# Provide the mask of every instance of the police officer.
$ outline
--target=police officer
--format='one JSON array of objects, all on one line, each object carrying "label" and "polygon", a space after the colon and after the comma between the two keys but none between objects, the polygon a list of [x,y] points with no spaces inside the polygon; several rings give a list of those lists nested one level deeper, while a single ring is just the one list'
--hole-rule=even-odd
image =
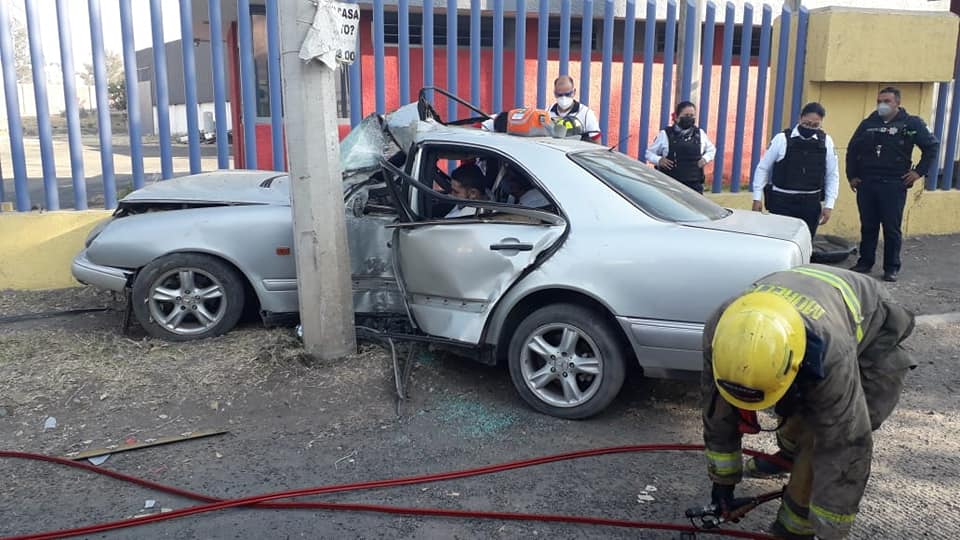
[{"label": "police officer", "polygon": [[575,99],[576,91],[573,78],[568,75],[560,75],[554,82],[554,94],[557,102],[548,110],[552,120],[568,120],[568,128],[576,128],[581,130],[581,139],[597,143],[601,137],[600,127],[596,114],[588,107]]},{"label": "police officer", "polygon": [[655,164],[657,169],[699,193],[703,193],[705,177],[703,169],[707,163],[713,161],[716,151],[715,147],[703,130],[696,126],[696,107],[692,102],[684,101],[677,104],[675,108],[675,124],[664,127],[647,150],[645,156],[646,160]]},{"label": "police officer", "polygon": [[760,199],[765,199],[766,207],[771,213],[799,218],[807,224],[811,237],[815,236],[817,227],[828,222],[838,194],[839,178],[838,163],[832,138],[821,129],[826,112],[821,104],[813,102],[804,106],[798,124],[776,135],[757,166],[753,190],[753,211],[761,211],[763,204]]},{"label": "police officer", "polygon": [[[902,237],[901,226],[907,191],[918,180],[925,176],[937,154],[939,142],[930,132],[921,118],[910,115],[900,106],[901,94],[897,88],[887,87],[880,91],[877,100],[877,110],[860,123],[849,144],[846,159],[846,173],[851,189],[856,192],[861,224],[861,239],[858,262],[850,269],[863,273],[870,273],[875,261],[879,231],[882,223],[884,239],[883,280],[895,282],[901,266],[900,254]],[[912,166],[912,153],[915,145],[921,149],[921,158],[916,165]]]},{"label": "police officer", "polygon": [[734,487],[742,478],[741,434],[759,432],[755,411],[772,408],[783,421],[777,434],[782,456],[791,460],[790,476],[772,532],[778,537],[790,539],[844,539],[852,526],[869,477],[873,445],[872,435],[897,406],[906,373],[916,365],[901,344],[914,330],[914,314],[892,302],[886,290],[877,281],[849,271],[821,265],[806,265],[762,277],[745,294],[724,303],[707,322],[704,333],[704,364],[702,383],[704,437],[709,475],[713,482],[712,501],[723,511],[735,510]]}]

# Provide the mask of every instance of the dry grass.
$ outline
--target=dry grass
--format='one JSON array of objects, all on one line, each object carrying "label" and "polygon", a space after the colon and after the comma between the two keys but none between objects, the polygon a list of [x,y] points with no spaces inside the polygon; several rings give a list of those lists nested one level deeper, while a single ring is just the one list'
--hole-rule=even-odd
[{"label": "dry grass", "polygon": [[[133,339],[120,334],[117,313],[68,317],[0,326],[0,405],[36,410],[70,404],[90,404],[108,399],[117,406],[132,407],[184,400],[188,395],[225,403],[253,393],[269,395],[279,391],[291,400],[307,392],[322,391],[327,397],[347,399],[359,384],[389,384],[391,375],[389,355],[381,347],[365,345],[359,353],[337,362],[316,362],[305,356],[301,343],[291,329],[240,328],[218,338],[184,343],[175,343],[152,339]],[[7,292],[0,294],[0,317],[87,307],[120,307],[119,299],[89,289],[77,288],[57,291]]]},{"label": "dry grass", "polygon": [[21,408],[63,400],[86,389],[85,396],[94,390],[98,399],[108,397],[131,406],[187,395],[205,395],[227,400],[237,399],[251,389],[265,387],[269,381],[277,381],[273,388],[281,386],[283,381],[296,382],[296,389],[330,387],[347,389],[371,377],[381,377],[389,372],[384,351],[378,347],[365,347],[356,355],[337,363],[335,370],[306,358],[301,345],[289,329],[250,329],[238,330],[221,337],[188,343],[171,343],[150,339],[136,341],[111,330],[99,331],[48,329],[29,329],[0,333],[0,363],[5,374],[0,380],[0,395],[5,403]]}]

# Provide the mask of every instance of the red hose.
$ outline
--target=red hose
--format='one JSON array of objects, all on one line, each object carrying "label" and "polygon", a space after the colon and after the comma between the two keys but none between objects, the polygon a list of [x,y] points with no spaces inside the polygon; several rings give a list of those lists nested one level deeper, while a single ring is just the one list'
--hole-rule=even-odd
[{"label": "red hose", "polygon": [[[228,500],[219,499],[62,458],[22,452],[0,451],[0,457],[50,462],[82,469],[159,491],[207,503],[159,514],[69,529],[4,538],[0,540],[37,540],[87,535],[239,506],[252,506],[269,509],[312,509],[366,511],[394,514],[510,520],[560,522],[724,535],[730,537],[767,540],[774,538],[763,534],[723,529],[704,530],[688,525],[611,519],[607,518],[426,508],[411,508],[366,504],[310,502],[269,502],[274,500],[304,496],[418,484],[496,473],[560,461],[620,453],[666,451],[696,451],[705,449],[700,445],[655,444],[612,447],[579,451],[470,469],[402,478],[290,490]],[[777,457],[745,449],[747,455],[763,457],[781,465],[790,466]]]}]

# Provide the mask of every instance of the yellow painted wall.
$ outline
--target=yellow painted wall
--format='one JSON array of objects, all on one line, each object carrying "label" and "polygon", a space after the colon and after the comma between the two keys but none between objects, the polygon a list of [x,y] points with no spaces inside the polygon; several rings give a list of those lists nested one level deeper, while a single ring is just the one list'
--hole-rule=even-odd
[{"label": "yellow painted wall", "polygon": [[13,289],[52,289],[79,285],[71,276],[70,268],[73,257],[80,251],[91,228],[98,222],[110,216],[110,211],[63,211],[57,212],[0,213],[0,290]]},{"label": "yellow painted wall", "polygon": [[[935,82],[952,80],[958,30],[958,17],[952,13],[824,8],[810,11],[804,72],[802,103],[818,101],[827,109],[824,128],[834,141],[840,164],[841,181],[839,197],[830,222],[818,231],[855,240],[859,238],[859,221],[855,193],[848,187],[844,165],[848,143],[859,123],[875,109],[877,93],[883,87],[893,85],[902,91],[901,107],[929,123],[933,112]],[[960,233],[960,192],[924,191],[919,181],[909,193],[904,215],[903,232],[907,235]],[[770,132],[774,133],[796,121],[790,115],[796,43],[791,39],[788,55],[787,78],[784,114],[780,120],[772,118],[775,75],[771,75],[768,106]],[[731,208],[750,208],[750,195],[732,194],[712,195],[718,203]],[[774,25],[772,66],[777,66],[777,46],[781,24],[779,17]],[[793,16],[791,33],[795,36],[797,19]],[[920,151],[915,149],[914,160],[919,160]]]}]

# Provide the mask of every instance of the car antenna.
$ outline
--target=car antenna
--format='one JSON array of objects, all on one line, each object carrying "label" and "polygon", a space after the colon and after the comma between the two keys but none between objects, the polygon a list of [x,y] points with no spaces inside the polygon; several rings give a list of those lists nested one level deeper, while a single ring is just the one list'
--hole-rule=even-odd
[{"label": "car antenna", "polygon": [[[621,141],[619,139],[615,144],[609,147],[608,151],[613,152],[617,147]],[[634,134],[630,134],[623,142],[629,142],[629,140],[633,138]]]}]

